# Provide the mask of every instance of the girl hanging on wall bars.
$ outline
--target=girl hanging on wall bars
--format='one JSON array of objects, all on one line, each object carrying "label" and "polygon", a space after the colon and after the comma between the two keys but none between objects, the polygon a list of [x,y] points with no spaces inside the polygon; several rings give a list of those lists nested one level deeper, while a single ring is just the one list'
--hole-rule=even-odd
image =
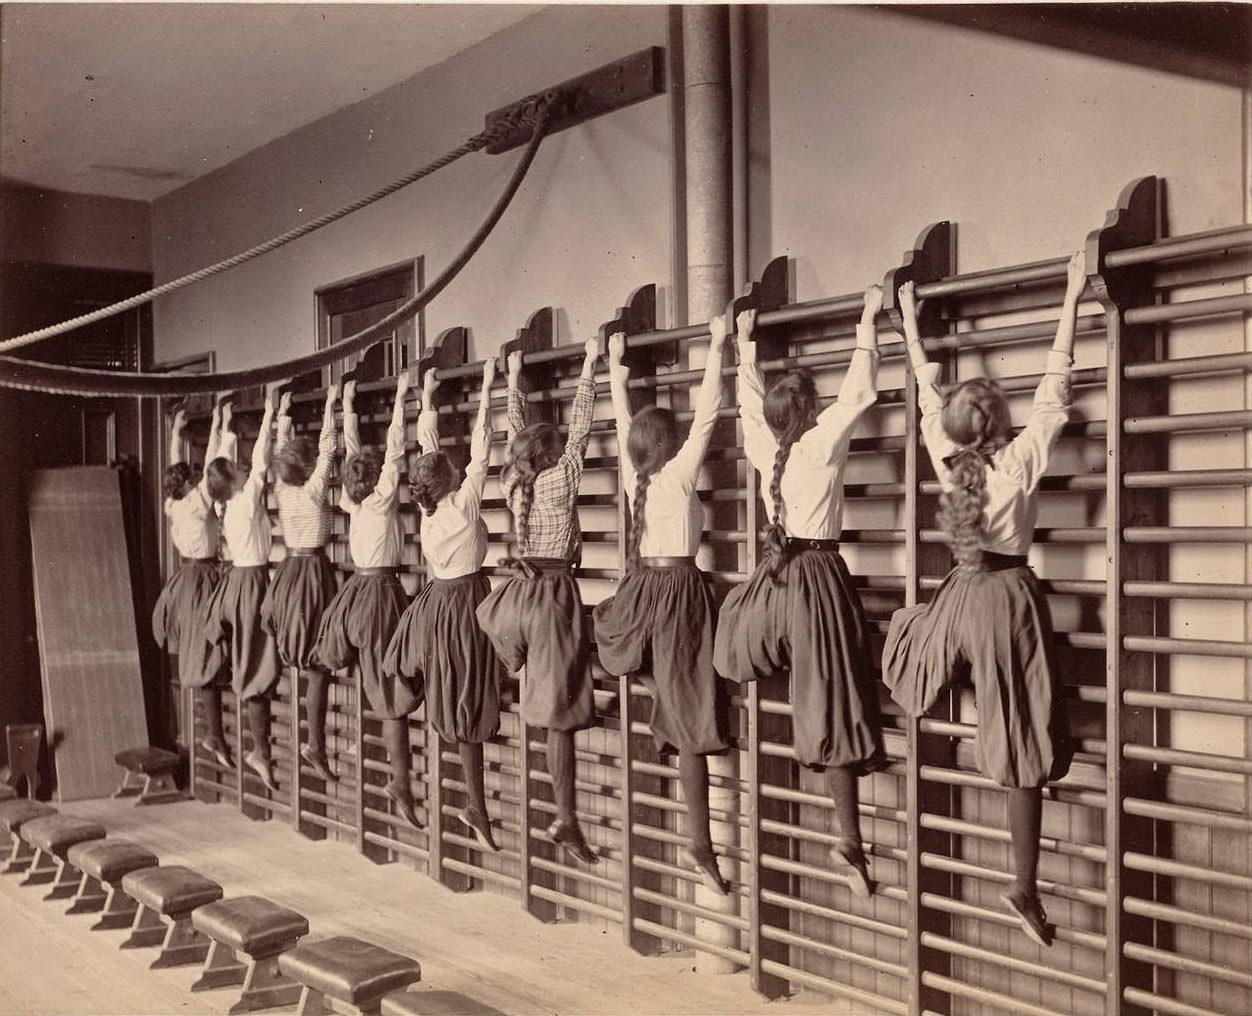
[{"label": "girl hanging on wall bars", "polygon": [[957,385],[945,398],[938,386],[940,365],[929,363],[917,327],[917,305],[912,282],[900,288],[899,298],[909,356],[918,385],[922,435],[942,488],[938,520],[957,563],[930,602],[896,611],[892,618],[883,653],[883,677],[896,701],[912,716],[924,714],[951,680],[967,673],[974,687],[978,711],[977,759],[982,772],[1008,790],[1009,825],[1012,838],[1015,881],[1001,899],[1031,939],[1046,947],[1052,939],[1036,884],[1041,824],[1041,787],[1067,773],[1071,755],[1048,602],[1026,560],[1036,519],[1038,484],[1071,407],[1070,375],[1078,303],[1086,283],[1085,255],[1079,251],[1069,259],[1067,287],[1058,328],[1026,427],[1010,441],[1010,417],[1004,394],[995,380],[977,377]]},{"label": "girl hanging on wall bars", "polygon": [[748,581],[731,590],[720,609],[714,664],[724,676],[741,683],[789,670],[794,750],[799,763],[826,774],[838,832],[831,860],[845,870],[851,892],[867,899],[873,892],[860,830],[856,779],[880,767],[884,760],[877,690],[867,653],[866,625],[860,601],[838,547],[843,512],[843,474],[853,432],[863,413],[875,403],[878,356],[875,319],[883,301],[880,286],[867,289],[854,351],[836,401],[818,414],[815,384],[806,370],[791,370],[765,390],[752,335],[756,312],[742,311],[737,322],[739,359],[738,383],[745,454],[760,475],[769,524],[761,563]]},{"label": "girl hanging on wall bars", "polygon": [[286,555],[277,568],[262,607],[262,626],[275,640],[283,666],[299,668],[307,680],[306,707],[308,742],[300,747],[300,755],[322,780],[335,781],[325,751],[325,722],[330,671],[313,664],[312,655],[323,612],[337,591],[336,572],[323,551],[333,529],[333,510],[330,503],[330,484],[337,442],[334,415],[339,386],[331,385],[327,390],[319,439],[293,435],[289,393],[284,393],[279,407],[277,440],[274,458],[275,492]]},{"label": "girl hanging on wall bars", "polygon": [[703,534],[703,512],[695,487],[721,402],[721,366],[726,330],[723,316],[710,320],[711,341],[689,433],[680,445],[674,413],[651,405],[632,417],[627,393],[628,369],[622,362],[626,341],[620,332],[609,339],[610,389],[614,408],[624,496],[632,496],[630,538],[625,575],[615,595],[601,602],[593,611],[599,660],[608,673],[619,676],[646,669],[653,681],[652,731],[659,752],[678,751],[680,781],[687,807],[690,843],[686,858],[710,889],[725,896],[731,889],[719,869],[710,834],[708,756],[728,748],[712,655],[715,608],[707,578],[694,562]]},{"label": "girl hanging on wall bars", "polygon": [[500,712],[500,668],[491,643],[478,624],[475,611],[490,592],[490,584],[481,569],[487,552],[488,532],[480,512],[491,450],[490,393],[496,370],[494,358],[484,362],[478,410],[472,432],[469,463],[460,485],[451,459],[440,450],[438,418],[432,399],[438,384],[434,369],[426,371],[417,434],[420,454],[412,459],[409,471],[410,500],[421,510],[421,546],[427,569],[426,582],[400,620],[384,660],[384,673],[401,677],[424,690],[427,718],[443,740],[456,743],[470,802],[457,815],[484,848],[493,852],[500,850],[491,833],[484,788],[483,744],[498,733]]},{"label": "girl hanging on wall bars", "polygon": [[324,612],[313,662],[332,671],[359,665],[362,693],[371,710],[381,718],[383,738],[388,756],[389,778],[383,791],[401,817],[413,827],[421,827],[414,808],[410,777],[410,742],[407,716],[419,707],[422,698],[406,681],[383,673],[383,657],[408,600],[398,574],[403,545],[403,531],[399,516],[399,471],[405,457],[404,403],[409,384],[407,372],[399,375],[384,455],[375,448],[362,448],[355,405],[355,381],[345,382],[343,393],[343,423],[347,457],[343,470],[340,508],[350,517],[349,546],[355,570]]},{"label": "girl hanging on wall bars", "polygon": [[547,757],[559,816],[547,829],[548,838],[579,861],[590,864],[598,860],[583,836],[576,814],[574,733],[593,725],[594,703],[580,593],[571,569],[582,551],[576,501],[590,434],[595,392],[593,375],[599,346],[595,338],[586,341],[584,361],[571,408],[565,444],[554,424],[540,421],[527,425],[525,396],[520,392],[521,352],[509,353],[507,398],[509,451],[501,482],[503,494],[514,516],[519,556],[502,561],[516,573],[492,591],[477,609],[477,617],[502,662],[513,673],[523,672],[521,714],[524,724],[547,729]]}]

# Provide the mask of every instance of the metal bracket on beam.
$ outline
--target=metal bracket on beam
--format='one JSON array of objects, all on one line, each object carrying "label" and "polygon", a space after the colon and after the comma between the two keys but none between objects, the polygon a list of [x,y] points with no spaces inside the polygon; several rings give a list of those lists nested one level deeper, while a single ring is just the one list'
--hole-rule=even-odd
[{"label": "metal bracket on beam", "polygon": [[[599,116],[664,93],[664,48],[649,47],[624,58],[488,113],[485,119],[487,129],[521,109],[555,91],[561,96],[550,116],[547,133],[553,134]],[[532,133],[529,127],[522,126],[488,146],[486,152],[500,154],[529,142]]]}]

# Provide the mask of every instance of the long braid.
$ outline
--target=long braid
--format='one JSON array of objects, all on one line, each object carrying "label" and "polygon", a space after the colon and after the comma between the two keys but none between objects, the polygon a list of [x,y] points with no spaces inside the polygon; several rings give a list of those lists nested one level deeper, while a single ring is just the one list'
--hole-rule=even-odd
[{"label": "long braid", "polygon": [[769,491],[773,507],[773,520],[766,528],[764,534],[764,561],[767,574],[775,584],[780,583],[782,571],[786,563],[786,528],[783,520],[784,506],[781,488],[781,483],[793,444],[796,439],[796,435],[788,434],[780,438],[776,453]]},{"label": "long braid", "polygon": [[975,565],[981,561],[986,532],[985,508],[987,503],[986,468],[995,452],[1005,445],[1008,426],[1008,414],[1002,391],[994,381],[980,378],[965,383],[952,394],[944,411],[943,424],[949,435],[962,444],[947,461],[951,488],[941,493],[937,519],[958,565]]},{"label": "long braid", "polygon": [[651,473],[641,473],[638,477],[633,501],[631,507],[631,527],[627,558],[628,568],[634,568],[638,566],[640,558],[640,548],[644,527],[646,501],[651,478]]},{"label": "long braid", "polygon": [[814,424],[816,413],[816,389],[810,374],[804,370],[793,370],[774,383],[765,394],[763,401],[763,415],[777,443],[777,447],[769,490],[773,511],[773,521],[765,528],[763,563],[766,575],[776,584],[781,583],[783,570],[787,562],[787,535],[781,485],[793,446]]},{"label": "long braid", "polygon": [[519,494],[519,501],[516,513],[516,522],[518,538],[518,557],[524,556],[529,539],[529,518],[534,496],[535,475],[530,473],[523,473],[518,482]]}]

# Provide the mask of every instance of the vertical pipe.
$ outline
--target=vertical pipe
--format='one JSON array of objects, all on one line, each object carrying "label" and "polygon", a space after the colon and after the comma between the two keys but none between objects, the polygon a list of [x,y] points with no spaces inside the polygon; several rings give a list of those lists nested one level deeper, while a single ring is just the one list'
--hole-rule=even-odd
[{"label": "vertical pipe", "polygon": [[[1241,118],[1242,140],[1242,187],[1243,223],[1252,225],[1252,88],[1244,88],[1242,92]],[[1243,315],[1243,338],[1245,351],[1252,352],[1252,317]],[[1252,409],[1252,373],[1244,377],[1244,409]],[[1252,640],[1252,603],[1244,611],[1245,640]],[[1245,466],[1252,467],[1252,432],[1245,432]],[[1252,489],[1245,492],[1245,525],[1252,525]],[[1252,699],[1252,660],[1245,665],[1245,695]],[[1252,547],[1245,552],[1245,581],[1252,582]],[[1245,725],[1245,751],[1252,747],[1252,718]],[[1245,800],[1252,800],[1252,776],[1245,781]],[[1243,283],[1244,293],[1252,293],[1252,277],[1245,276]]]},{"label": "vertical pipe", "polygon": [[731,94],[728,8],[721,5],[691,5],[683,8],[687,269],[687,320],[705,320],[712,314],[720,313],[732,294],[733,251],[731,140]]},{"label": "vertical pipe", "polygon": [[[730,10],[724,5],[689,5],[682,9],[685,191],[687,263],[687,321],[702,321],[722,311],[733,293],[733,228]],[[704,941],[739,948],[738,933],[712,921],[696,920],[696,935]],[[696,902],[703,907],[726,913],[737,913],[737,897],[721,897],[700,886],[696,889]],[[709,757],[710,776],[727,777],[733,787],[738,775],[738,759],[732,755]],[[729,973],[739,968],[731,961],[700,952],[695,963],[700,973]],[[738,792],[715,787],[710,790],[710,808],[733,813],[737,810]],[[715,842],[737,844],[738,828],[728,823],[713,822],[711,830]],[[737,881],[732,865],[724,861],[724,871]],[[699,367],[694,356],[690,366]]]},{"label": "vertical pipe", "polygon": [[731,94],[732,234],[732,285],[734,293],[740,293],[749,279],[748,170],[747,7],[735,4],[730,10],[729,39],[730,48]]}]

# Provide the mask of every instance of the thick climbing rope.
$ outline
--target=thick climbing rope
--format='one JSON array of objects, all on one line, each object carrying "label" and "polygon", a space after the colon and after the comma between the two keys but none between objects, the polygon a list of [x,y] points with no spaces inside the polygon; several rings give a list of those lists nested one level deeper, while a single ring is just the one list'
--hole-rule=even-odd
[{"label": "thick climbing rope", "polygon": [[[519,188],[544,137],[556,96],[548,95],[528,106],[526,119],[533,119],[533,133],[506,187],[485,220],[440,275],[425,288],[381,320],[327,348],[306,355],[264,367],[210,374],[150,374],[75,368],[0,356],[0,386],[53,394],[121,397],[201,394],[238,389],[284,379],[322,367],[353,354],[416,315],[451,282],[487,239]],[[483,134],[497,135],[505,132],[492,129]],[[348,208],[361,207],[364,201]]]},{"label": "thick climbing rope", "polygon": [[326,226],[407,186],[521,128],[534,125],[542,103],[551,101],[545,96],[545,100],[525,103],[481,132],[439,158],[376,191],[332,212],[303,224],[238,254],[118,302],[65,321],[0,341],[0,354],[85,326],[146,304],[158,297],[175,291],[252,260]]}]

